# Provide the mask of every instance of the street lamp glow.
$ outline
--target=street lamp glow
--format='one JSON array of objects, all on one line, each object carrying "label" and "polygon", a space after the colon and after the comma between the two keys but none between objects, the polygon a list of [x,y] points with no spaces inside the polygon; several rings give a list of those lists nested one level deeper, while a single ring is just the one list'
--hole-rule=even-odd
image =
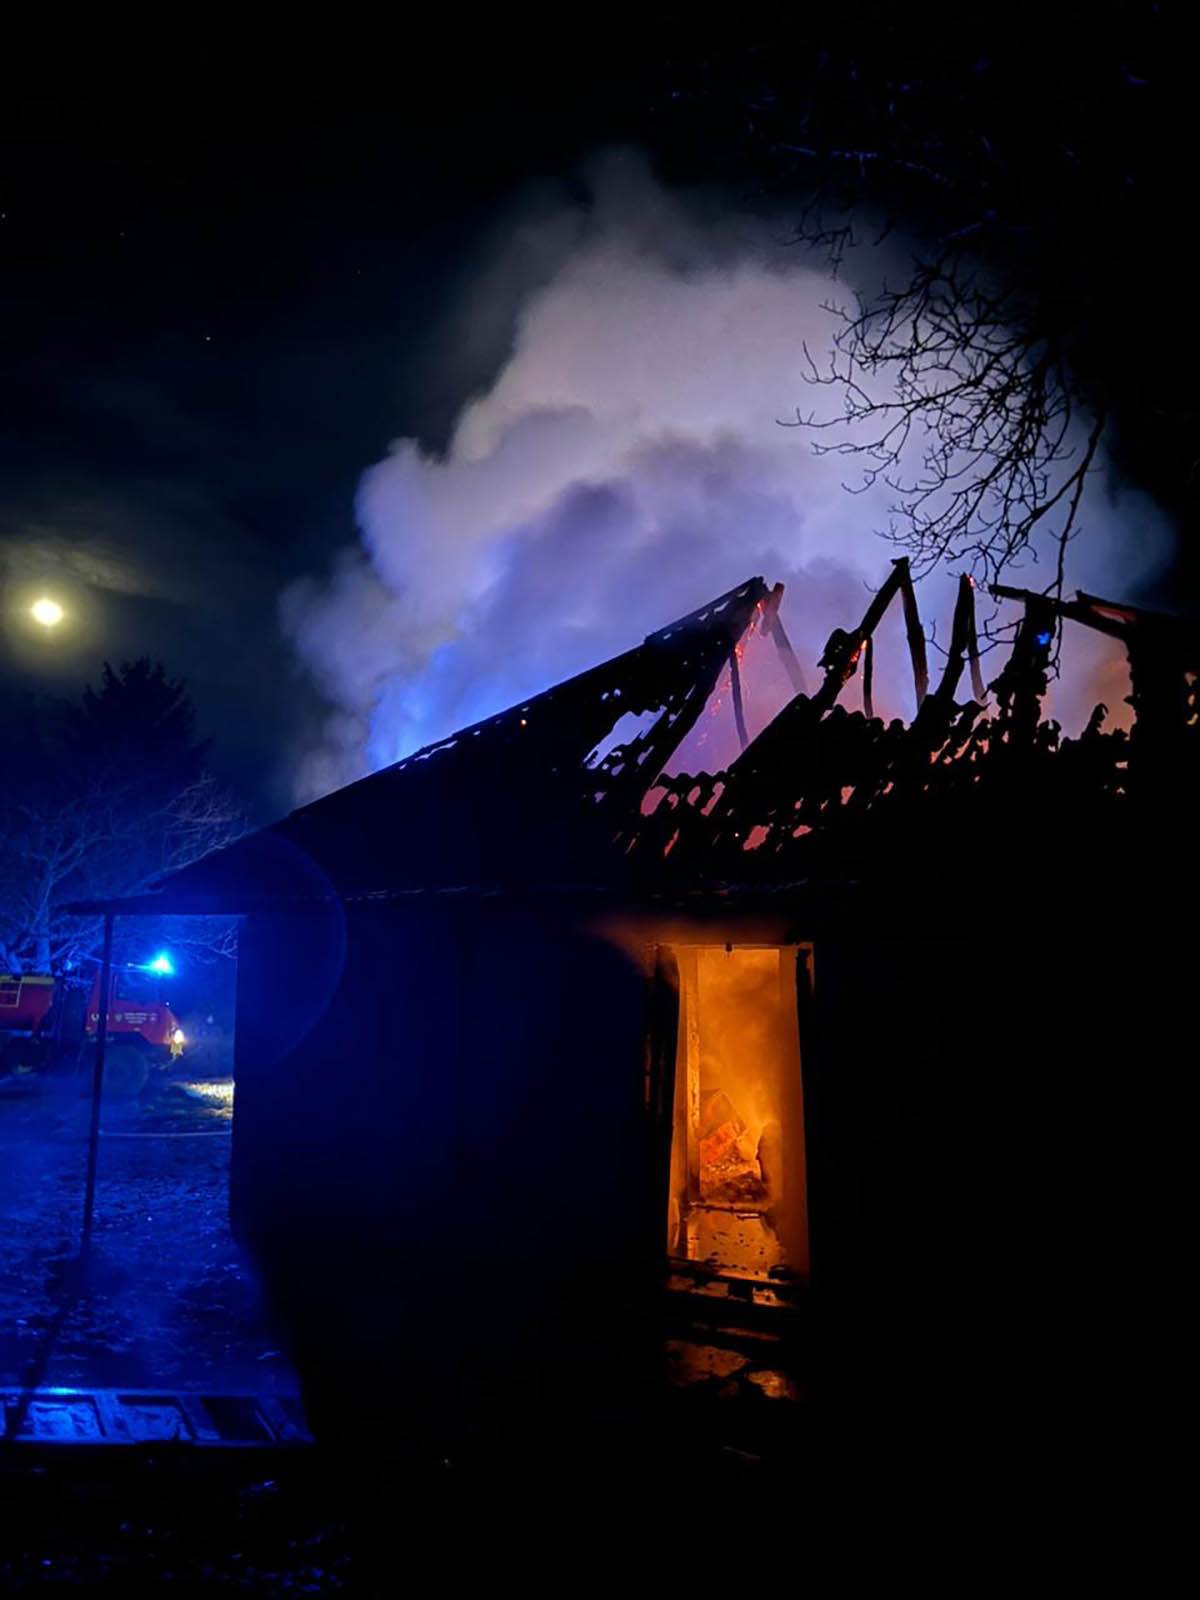
[{"label": "street lamp glow", "polygon": [[52,628],[62,621],[64,614],[62,606],[57,602],[47,597],[41,597],[31,606],[31,614],[38,623],[48,628]]}]

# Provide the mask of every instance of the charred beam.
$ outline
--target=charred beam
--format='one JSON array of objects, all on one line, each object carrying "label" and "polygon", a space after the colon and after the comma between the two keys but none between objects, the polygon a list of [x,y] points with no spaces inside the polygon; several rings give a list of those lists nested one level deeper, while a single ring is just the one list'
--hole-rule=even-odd
[{"label": "charred beam", "polygon": [[[819,714],[830,709],[855,671],[865,643],[872,635],[898,590],[910,579],[908,557],[901,557],[891,563],[893,570],[872,599],[857,630],[849,632],[836,628],[830,636],[818,665],[825,673],[824,681],[812,701]],[[923,660],[923,637],[921,655]]]},{"label": "charred beam", "polygon": [[[935,697],[948,707],[954,699],[967,654],[972,653],[972,685],[982,692],[974,616],[974,587],[968,575],[962,574],[959,579],[949,647],[945,666]],[[976,691],[975,700],[982,701],[985,693]]]},{"label": "charred beam", "polygon": [[745,750],[749,742],[744,710],[744,703],[739,653],[736,645],[730,654],[731,695],[736,729],[741,749]]},{"label": "charred beam", "polygon": [[776,583],[763,603],[763,631],[773,638],[790,680],[793,691],[798,694],[806,692],[806,683],[802,668],[783,624],[780,614],[780,607],[784,591],[784,584]]},{"label": "charred beam", "polygon": [[1006,585],[992,585],[990,591],[996,598],[1015,600],[1026,604],[1037,601],[1051,606],[1057,615],[1127,643],[1136,635],[1148,641],[1152,638],[1162,648],[1169,648],[1186,658],[1189,667],[1200,666],[1200,624],[1192,620],[1138,608],[1078,591],[1074,600],[1057,598]]},{"label": "charred beam", "polygon": [[975,602],[975,584],[968,576],[966,581],[970,592],[970,599],[967,620],[967,652],[969,664],[973,698],[978,704],[983,705],[987,698],[987,690],[982,674],[977,632]]},{"label": "charred beam", "polygon": [[1010,741],[1031,747],[1036,738],[1041,712],[1041,700],[1046,691],[1051,652],[1059,613],[1053,600],[1046,596],[1030,595],[1009,659],[993,685]]},{"label": "charred beam", "polygon": [[913,671],[916,702],[918,710],[926,697],[929,679],[924,634],[921,626],[915,591],[912,581],[907,558],[896,564],[901,568],[900,582],[906,631]]}]

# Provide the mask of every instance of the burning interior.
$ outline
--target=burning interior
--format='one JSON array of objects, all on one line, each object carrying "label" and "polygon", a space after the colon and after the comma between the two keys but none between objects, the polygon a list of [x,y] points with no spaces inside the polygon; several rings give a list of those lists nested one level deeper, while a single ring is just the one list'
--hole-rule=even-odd
[{"label": "burning interior", "polygon": [[725,945],[677,949],[680,995],[667,1230],[668,1254],[740,1276],[807,1276],[808,1256],[802,1092],[797,1013],[797,948]]}]

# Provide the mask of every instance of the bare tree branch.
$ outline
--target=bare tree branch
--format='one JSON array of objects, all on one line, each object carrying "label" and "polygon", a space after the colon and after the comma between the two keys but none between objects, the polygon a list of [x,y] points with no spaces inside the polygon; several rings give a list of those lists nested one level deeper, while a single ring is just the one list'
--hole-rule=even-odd
[{"label": "bare tree branch", "polygon": [[861,469],[847,488],[858,493],[884,485],[892,496],[884,536],[911,555],[916,577],[949,560],[960,564],[979,582],[995,582],[1017,557],[1039,558],[1035,535],[1044,534],[1057,546],[1056,585],[1061,588],[1065,549],[1077,530],[1082,490],[1103,436],[1106,417],[1088,415],[1067,365],[1051,339],[1012,291],[989,288],[981,269],[960,250],[947,250],[931,261],[918,261],[902,288],[885,287],[850,310],[830,304],[842,323],[824,367],[808,355],[808,382],[840,393],[841,414],[820,419],[797,412],[796,425],[835,439],[813,441],[816,453],[850,456]]}]

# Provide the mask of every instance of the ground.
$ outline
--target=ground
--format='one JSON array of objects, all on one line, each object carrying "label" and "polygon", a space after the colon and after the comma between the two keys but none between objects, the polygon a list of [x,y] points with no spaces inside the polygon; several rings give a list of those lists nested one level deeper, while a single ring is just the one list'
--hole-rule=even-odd
[{"label": "ground", "polygon": [[0,1096],[0,1386],[21,1385],[35,1368],[44,1386],[293,1391],[294,1375],[264,1324],[252,1274],[231,1238],[228,1221],[231,1089],[229,1084],[168,1082],[131,1105],[105,1107],[99,1152],[92,1274],[50,1346],[47,1339],[61,1313],[72,1266],[78,1256],[86,1166],[87,1104],[80,1096],[51,1092]]},{"label": "ground", "polygon": [[[231,1238],[228,1221],[231,1084],[211,1082],[160,1084],[136,1102],[105,1107],[99,1153],[92,1269],[77,1296],[73,1293],[83,1212],[88,1110],[85,1098],[43,1086],[0,1094],[0,1390],[32,1382],[40,1386],[289,1393],[296,1377],[262,1317],[252,1272]],[[162,1582],[182,1593],[211,1588],[267,1594],[333,1593],[345,1586],[348,1559],[345,1529],[314,1484],[314,1467],[300,1455],[252,1451],[106,1451],[101,1457],[74,1446],[44,1449],[22,1445],[0,1450],[0,1495],[6,1506],[6,1537],[0,1553],[0,1586],[6,1593],[47,1586],[130,1593]]]},{"label": "ground", "polygon": [[[106,1106],[101,1125],[92,1268],[80,1287],[76,1277],[87,1157],[87,1102],[75,1092],[0,1093],[0,1389],[40,1386],[293,1393],[296,1376],[263,1317],[251,1269],[230,1237],[227,1212],[232,1085],[213,1082],[161,1084],[137,1101]],[[392,1592],[393,1541],[411,1537],[426,1545],[440,1517],[455,1526],[495,1511],[497,1478],[464,1483],[451,1464],[401,1491],[398,1469],[378,1465],[379,1503],[346,1505],[338,1479],[316,1451],[201,1450],[189,1445],[93,1452],[78,1446],[0,1445],[0,1492],[11,1533],[0,1547],[0,1589],[10,1593],[50,1585],[126,1594],[163,1583],[183,1594],[214,1589],[265,1594]],[[684,1336],[669,1341],[673,1382],[719,1413],[776,1412],[774,1388],[789,1385],[765,1357]],[[711,1452],[717,1472],[759,1480],[754,1452],[724,1447]],[[632,1446],[604,1480],[624,1500],[640,1452]],[[559,1490],[576,1515],[590,1503],[568,1474]],[[540,1498],[559,1474],[554,1461],[540,1463]],[[720,1422],[708,1438],[731,1437]],[[687,1467],[664,1475],[686,1482]],[[509,1495],[528,1487],[513,1480]]]}]

